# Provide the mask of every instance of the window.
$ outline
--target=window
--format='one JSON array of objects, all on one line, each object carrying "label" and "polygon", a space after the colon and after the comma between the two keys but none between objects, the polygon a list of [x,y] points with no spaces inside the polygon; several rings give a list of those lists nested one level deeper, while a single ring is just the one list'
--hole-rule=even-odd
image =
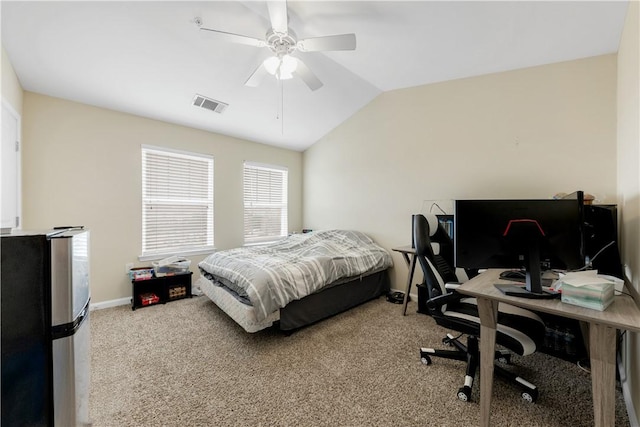
[{"label": "window", "polygon": [[214,237],[213,223],[213,157],[199,154],[183,152],[147,146],[142,146],[142,202],[143,206],[142,225],[142,259],[152,259],[167,255],[196,253],[212,250]]},{"label": "window", "polygon": [[287,235],[288,231],[287,207],[288,170],[283,167],[259,164],[258,163],[244,162],[244,233],[245,243],[256,243],[276,240]]}]

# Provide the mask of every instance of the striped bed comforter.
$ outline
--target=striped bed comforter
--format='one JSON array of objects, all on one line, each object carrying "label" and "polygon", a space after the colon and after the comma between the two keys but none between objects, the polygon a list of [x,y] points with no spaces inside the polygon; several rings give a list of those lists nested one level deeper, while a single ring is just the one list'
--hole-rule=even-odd
[{"label": "striped bed comforter", "polygon": [[271,313],[283,307],[291,301],[303,298],[327,285],[344,278],[357,276],[372,272],[384,270],[392,265],[391,257],[387,251],[373,242],[370,238],[361,232],[341,230],[330,230],[301,234],[295,234],[275,243],[259,246],[237,248],[213,253],[198,265],[202,272],[235,291],[241,297],[248,298],[256,311],[257,321],[263,320]]}]

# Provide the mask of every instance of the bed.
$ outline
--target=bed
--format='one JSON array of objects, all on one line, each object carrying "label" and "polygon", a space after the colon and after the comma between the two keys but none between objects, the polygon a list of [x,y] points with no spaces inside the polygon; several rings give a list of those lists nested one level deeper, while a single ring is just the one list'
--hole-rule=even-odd
[{"label": "bed", "polygon": [[293,235],[272,244],[245,247],[215,252],[198,264],[201,275],[195,285],[222,310],[248,332],[252,333],[276,325],[283,331],[292,331],[344,311],[388,292],[389,288],[388,268],[392,266],[391,255],[362,232],[348,230],[328,230]]}]

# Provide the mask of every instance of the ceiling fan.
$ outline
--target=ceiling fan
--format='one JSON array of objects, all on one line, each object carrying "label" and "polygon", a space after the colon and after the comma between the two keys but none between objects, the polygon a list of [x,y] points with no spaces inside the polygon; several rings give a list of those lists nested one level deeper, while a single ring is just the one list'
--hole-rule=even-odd
[{"label": "ceiling fan", "polygon": [[253,87],[257,87],[267,74],[273,75],[279,80],[291,79],[295,75],[299,76],[313,92],[324,85],[318,78],[304,63],[300,58],[292,56],[295,51],[306,52],[349,50],[356,50],[356,34],[343,34],[309,38],[301,40],[297,40],[296,34],[288,28],[288,18],[286,0],[267,2],[271,27],[267,32],[264,40],[242,35],[202,27],[202,22],[196,19],[196,23],[200,26],[200,31],[216,39],[258,47],[268,47],[274,54],[259,65],[244,84]]}]

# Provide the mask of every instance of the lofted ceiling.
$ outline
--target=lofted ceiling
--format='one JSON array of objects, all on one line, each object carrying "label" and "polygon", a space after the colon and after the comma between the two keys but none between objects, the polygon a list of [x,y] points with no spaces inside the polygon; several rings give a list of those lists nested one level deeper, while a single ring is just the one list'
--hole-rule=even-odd
[{"label": "lofted ceiling", "polygon": [[[282,81],[268,75],[257,88],[245,86],[245,81],[271,52],[265,47],[260,48],[204,37],[194,19],[201,18],[201,26],[262,39],[270,27],[269,12],[265,1],[157,1],[77,1],[1,1],[1,42],[25,90],[276,146],[303,151],[335,128],[384,91],[617,52],[627,7],[627,1],[490,1],[288,1],[289,26],[299,39],[355,32],[358,46],[355,51],[295,52],[325,85],[313,92],[298,78]],[[222,114],[192,106],[196,93],[229,104]]]}]

